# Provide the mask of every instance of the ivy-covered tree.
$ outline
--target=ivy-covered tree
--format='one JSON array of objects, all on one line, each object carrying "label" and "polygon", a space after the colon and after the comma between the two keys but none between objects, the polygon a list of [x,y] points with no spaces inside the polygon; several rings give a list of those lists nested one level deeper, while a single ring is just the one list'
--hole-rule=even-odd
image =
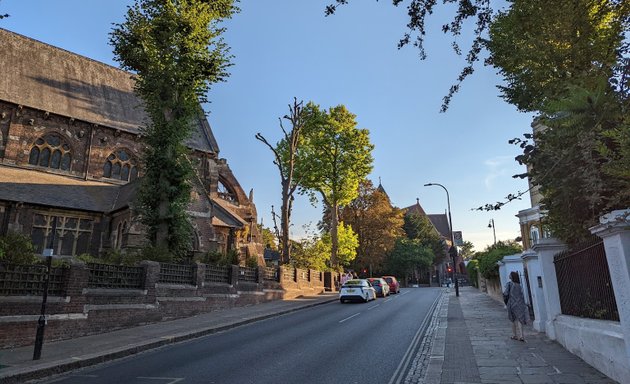
[{"label": "ivy-covered tree", "polygon": [[339,207],[347,204],[357,196],[359,183],[371,172],[373,159],[371,153],[373,146],[369,141],[369,130],[357,128],[356,116],[348,111],[343,105],[333,107],[326,111],[311,102],[305,108],[305,122],[303,151],[298,160],[299,173],[303,176],[301,187],[310,194],[312,200],[316,200],[318,195],[330,212],[331,264],[333,268],[339,265],[338,255],[339,243],[338,233],[339,213]]},{"label": "ivy-covered tree", "polygon": [[190,246],[191,225],[187,212],[191,189],[190,180],[192,169],[187,156],[189,151],[183,142],[190,136],[194,122],[202,112],[199,103],[205,101],[205,96],[211,84],[223,80],[228,76],[226,69],[229,64],[228,49],[220,37],[224,29],[217,26],[220,21],[230,17],[236,10],[233,0],[137,0],[135,4],[128,8],[125,22],[115,25],[110,35],[110,43],[114,48],[114,55],[124,69],[133,71],[135,80],[135,91],[143,101],[149,120],[143,130],[146,149],[143,155],[143,175],[136,208],[140,214],[141,221],[147,228],[148,240],[156,247],[167,250],[176,257],[182,257]]},{"label": "ivy-covered tree", "polygon": [[386,194],[373,187],[372,182],[368,180],[360,181],[358,196],[340,210],[340,217],[343,222],[351,226],[358,237],[359,242],[357,250],[357,257],[354,263],[357,269],[368,267],[373,271],[384,271],[384,264],[387,256],[393,248],[397,239],[404,236],[402,229],[403,219],[403,211],[392,206]]}]

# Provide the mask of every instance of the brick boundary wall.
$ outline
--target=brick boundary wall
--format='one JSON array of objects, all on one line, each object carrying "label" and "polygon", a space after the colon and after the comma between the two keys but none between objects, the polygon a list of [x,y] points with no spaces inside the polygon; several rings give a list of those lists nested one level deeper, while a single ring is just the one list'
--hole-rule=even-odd
[{"label": "brick boundary wall", "polygon": [[[270,301],[292,299],[300,296],[320,294],[329,289],[325,285],[325,274],[329,274],[331,279],[338,279],[338,274],[328,272],[280,267],[277,281],[263,279],[263,267],[259,267],[256,281],[239,281],[239,266],[231,266],[229,283],[204,282],[206,264],[196,264],[196,284],[165,284],[159,282],[160,263],[145,261],[141,263],[144,272],[143,289],[122,289],[88,288],[89,270],[85,264],[73,264],[64,271],[64,296],[48,296],[46,309],[47,323],[45,334],[45,341],[62,340],[195,315],[221,309],[257,304]],[[33,344],[41,306],[41,296],[0,296],[0,350]]]}]

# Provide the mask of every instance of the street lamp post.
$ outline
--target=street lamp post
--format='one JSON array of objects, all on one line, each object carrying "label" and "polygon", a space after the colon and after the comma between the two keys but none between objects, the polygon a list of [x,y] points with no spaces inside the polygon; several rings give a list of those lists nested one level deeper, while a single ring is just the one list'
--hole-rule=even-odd
[{"label": "street lamp post", "polygon": [[438,183],[428,183],[423,186],[438,186],[444,189],[446,193],[447,197],[448,218],[449,224],[449,229],[451,241],[451,249],[449,249],[449,253],[452,257],[453,261],[453,265],[452,276],[455,286],[456,297],[459,297],[459,287],[458,280],[455,275],[456,268],[457,250],[455,246],[454,240],[452,220],[451,214],[449,193],[446,187]]},{"label": "street lamp post", "polygon": [[490,221],[488,225],[488,228],[492,228],[493,232],[494,245],[495,244],[496,246],[496,235],[494,219],[490,219]]}]

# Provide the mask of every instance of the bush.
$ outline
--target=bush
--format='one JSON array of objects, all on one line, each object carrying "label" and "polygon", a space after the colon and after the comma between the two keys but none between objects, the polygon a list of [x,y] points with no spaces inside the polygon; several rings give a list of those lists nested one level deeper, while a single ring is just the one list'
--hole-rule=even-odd
[{"label": "bush", "polygon": [[0,237],[0,262],[10,264],[35,264],[41,260],[35,255],[35,248],[31,241],[30,237],[16,232],[9,232],[6,236]]},{"label": "bush", "polygon": [[467,267],[467,273],[470,282],[474,287],[479,288],[478,283],[478,268],[479,262],[477,259],[473,259],[468,262]]},{"label": "bush", "polygon": [[[209,251],[203,259],[199,261],[209,264],[224,266],[235,265],[239,265],[239,253],[235,250],[230,250],[226,253],[222,253],[218,251]],[[255,260],[256,264],[257,267],[257,260]]]},{"label": "bush", "polygon": [[483,252],[478,253],[479,271],[485,279],[497,279],[499,267],[497,263],[499,261],[505,256],[516,254],[521,252],[522,250],[521,246],[514,242],[502,242],[500,241],[495,244],[486,248]]},{"label": "bush", "polygon": [[135,257],[140,259],[138,260],[144,260],[160,262],[165,263],[172,263],[177,261],[173,255],[172,255],[167,247],[161,247],[150,245],[143,247],[138,253],[134,253]]},{"label": "bush", "polygon": [[246,263],[245,263],[247,267],[254,268],[258,267],[258,258],[255,256],[250,256],[246,258]]}]

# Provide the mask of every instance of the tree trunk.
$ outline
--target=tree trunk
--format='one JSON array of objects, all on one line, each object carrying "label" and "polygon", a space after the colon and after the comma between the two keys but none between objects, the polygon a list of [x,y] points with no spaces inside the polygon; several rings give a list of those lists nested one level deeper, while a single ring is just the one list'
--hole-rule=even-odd
[{"label": "tree trunk", "polygon": [[290,209],[289,182],[286,178],[282,182],[282,195],[281,218],[281,235],[282,263],[288,263],[290,259],[289,235],[290,215]]},{"label": "tree trunk", "polygon": [[[168,212],[169,206],[169,202],[165,195],[166,195],[163,191],[160,195],[160,199],[158,207],[159,221],[158,220],[156,231],[155,246],[161,248],[168,248],[169,227],[168,222],[165,218],[166,218]],[[164,177],[163,175],[159,177],[162,179]],[[162,182],[159,184],[162,185]]]},{"label": "tree trunk", "polygon": [[330,211],[331,211],[331,256],[330,263],[332,268],[336,270],[338,266],[337,254],[338,250],[338,205],[336,202],[332,204]]}]

